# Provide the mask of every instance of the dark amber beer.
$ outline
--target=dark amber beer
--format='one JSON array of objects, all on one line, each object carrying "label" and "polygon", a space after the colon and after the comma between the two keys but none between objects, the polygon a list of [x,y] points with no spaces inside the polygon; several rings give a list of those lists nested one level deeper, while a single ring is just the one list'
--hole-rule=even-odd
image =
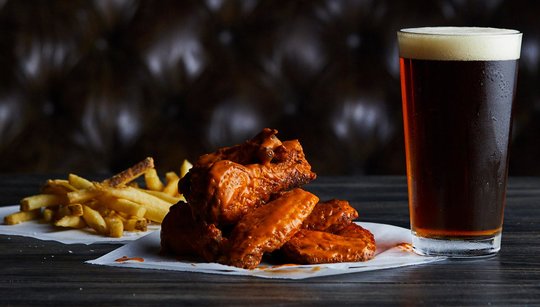
[{"label": "dark amber beer", "polygon": [[405,29],[398,32],[400,52],[400,66],[410,214],[414,249],[421,254],[461,257],[492,255],[499,250],[506,196],[509,143],[522,33],[512,30],[485,28],[436,28]]}]

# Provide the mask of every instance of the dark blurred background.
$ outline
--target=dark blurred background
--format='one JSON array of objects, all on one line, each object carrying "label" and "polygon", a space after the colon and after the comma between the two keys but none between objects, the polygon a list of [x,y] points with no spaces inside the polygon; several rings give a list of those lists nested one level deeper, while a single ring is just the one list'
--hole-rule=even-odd
[{"label": "dark blurred background", "polygon": [[218,147],[242,142],[265,127],[278,128],[280,139],[299,138],[309,159],[318,175],[375,174],[405,174],[405,169],[396,31],[403,27],[434,25],[468,25],[516,28],[524,33],[511,152],[510,175],[540,175],[540,1],[497,0],[469,1],[464,0],[404,1],[378,0],[326,1],[218,0],[195,1],[79,0],[52,1],[0,0],[0,172],[60,172],[101,173],[117,171],[147,156],[154,156],[159,170],[177,169],[184,158],[192,160]]}]

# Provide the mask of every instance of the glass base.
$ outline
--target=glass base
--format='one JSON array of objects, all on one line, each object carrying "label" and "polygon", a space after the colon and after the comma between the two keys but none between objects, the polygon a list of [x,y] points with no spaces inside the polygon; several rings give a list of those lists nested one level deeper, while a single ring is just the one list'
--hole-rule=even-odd
[{"label": "glass base", "polygon": [[494,256],[500,250],[501,240],[501,232],[491,237],[471,238],[431,238],[419,237],[413,231],[412,236],[412,245],[415,252],[421,255],[434,256],[445,256],[453,258],[473,258]]}]

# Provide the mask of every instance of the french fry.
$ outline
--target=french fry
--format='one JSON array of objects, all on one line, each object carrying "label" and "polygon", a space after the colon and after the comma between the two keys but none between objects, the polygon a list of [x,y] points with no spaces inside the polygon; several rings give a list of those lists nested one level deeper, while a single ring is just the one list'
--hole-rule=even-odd
[{"label": "french fry", "polygon": [[59,227],[63,227],[76,228],[78,229],[86,227],[86,223],[84,221],[80,216],[76,216],[66,215],[54,222],[54,225]]},{"label": "french fry", "polygon": [[115,217],[106,217],[105,220],[109,231],[108,235],[111,237],[122,237],[124,229],[124,228],[123,224],[121,220]]},{"label": "french fry", "polygon": [[157,174],[156,168],[152,168],[147,171],[144,175],[145,182],[146,186],[149,190],[159,191],[163,190],[164,185]]},{"label": "french fry", "polygon": [[130,218],[127,214],[120,212],[118,212],[114,211],[114,214],[110,215],[110,217],[114,217],[120,219],[124,225],[126,221]]},{"label": "french fry", "polygon": [[67,207],[69,211],[69,215],[76,216],[82,216],[83,214],[83,208],[81,204],[69,204]]},{"label": "french fry", "polygon": [[170,207],[172,204],[161,199],[157,197],[141,191],[135,188],[130,187],[118,188],[108,188],[102,185],[97,187],[102,193],[110,195],[115,197],[120,198],[126,199],[139,204],[146,208],[146,213],[144,217],[152,221],[156,222],[161,223],[168,212]]},{"label": "french fry", "polygon": [[163,192],[172,196],[174,196],[179,195],[178,188],[178,183],[180,179],[176,173],[172,172],[168,172],[166,175],[167,183],[163,190]]},{"label": "french fry", "polygon": [[56,211],[51,208],[44,208],[42,214],[42,218],[43,222],[50,222],[52,221]]},{"label": "french fry", "polygon": [[121,198],[114,198],[109,204],[108,202],[108,207],[120,213],[121,212],[126,214],[129,216],[143,217],[146,213],[147,209],[139,204],[129,200]]},{"label": "french fry", "polygon": [[104,181],[103,180],[103,184],[108,185],[112,187],[119,187],[124,185],[134,180],[145,173],[147,171],[154,168],[154,163],[153,158],[147,156],[147,158],[131,167],[123,171]]},{"label": "french fry", "polygon": [[145,193],[150,194],[163,200],[171,204],[175,204],[180,201],[184,199],[183,198],[182,196],[176,197],[178,196],[172,196],[166,193],[161,191],[143,190],[141,189],[140,191]]},{"label": "french fry", "polygon": [[93,209],[88,206],[83,205],[83,218],[87,225],[91,227],[93,229],[98,233],[104,235],[108,234],[108,230],[107,225],[104,219],[99,212]]},{"label": "french fry", "polygon": [[20,211],[31,211],[39,208],[52,206],[56,206],[67,203],[66,197],[62,195],[50,194],[39,194],[32,196],[26,197],[21,200],[20,207]]},{"label": "french fry", "polygon": [[188,160],[184,159],[181,165],[180,170],[180,178],[183,178],[189,171],[193,166]]},{"label": "french fry", "polygon": [[19,223],[39,218],[41,214],[41,210],[39,209],[33,209],[35,210],[27,211],[21,211],[13,213],[4,217],[4,224],[11,225],[19,224]]},{"label": "french fry", "polygon": [[99,195],[99,191],[94,188],[91,188],[87,189],[83,189],[74,191],[67,193],[67,196],[69,203],[83,203]]},{"label": "french fry", "polygon": [[93,183],[90,181],[86,179],[75,174],[70,173],[68,176],[68,181],[71,185],[77,189],[88,189],[92,187],[93,187]]},{"label": "french fry", "polygon": [[41,191],[44,194],[64,194],[68,192],[76,190],[76,188],[71,185],[67,180],[57,179],[49,179],[42,188]]},{"label": "french fry", "polygon": [[124,223],[124,230],[129,231],[147,231],[147,220],[143,218],[137,218],[139,219],[132,218],[131,219],[127,219]]}]

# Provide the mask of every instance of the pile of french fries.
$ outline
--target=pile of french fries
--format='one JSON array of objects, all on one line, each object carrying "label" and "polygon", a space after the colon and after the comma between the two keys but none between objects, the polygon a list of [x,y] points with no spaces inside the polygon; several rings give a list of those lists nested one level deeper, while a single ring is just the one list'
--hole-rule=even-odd
[{"label": "pile of french fries", "polygon": [[[97,234],[113,237],[122,237],[124,231],[146,231],[149,222],[161,223],[172,205],[185,198],[178,192],[178,182],[189,170],[192,165],[186,160],[181,164],[179,175],[175,172],[167,172],[165,176],[165,183],[160,179],[155,168],[153,159],[149,157],[116,175],[101,182],[93,182],[74,174],[69,174],[67,179],[48,179],[39,194],[23,198],[20,203],[20,211],[9,215],[4,218],[4,224],[12,225],[31,220],[40,220],[44,222],[51,223],[55,226],[81,229],[88,227],[92,228]],[[144,175],[144,186],[140,186],[135,180]]]}]

